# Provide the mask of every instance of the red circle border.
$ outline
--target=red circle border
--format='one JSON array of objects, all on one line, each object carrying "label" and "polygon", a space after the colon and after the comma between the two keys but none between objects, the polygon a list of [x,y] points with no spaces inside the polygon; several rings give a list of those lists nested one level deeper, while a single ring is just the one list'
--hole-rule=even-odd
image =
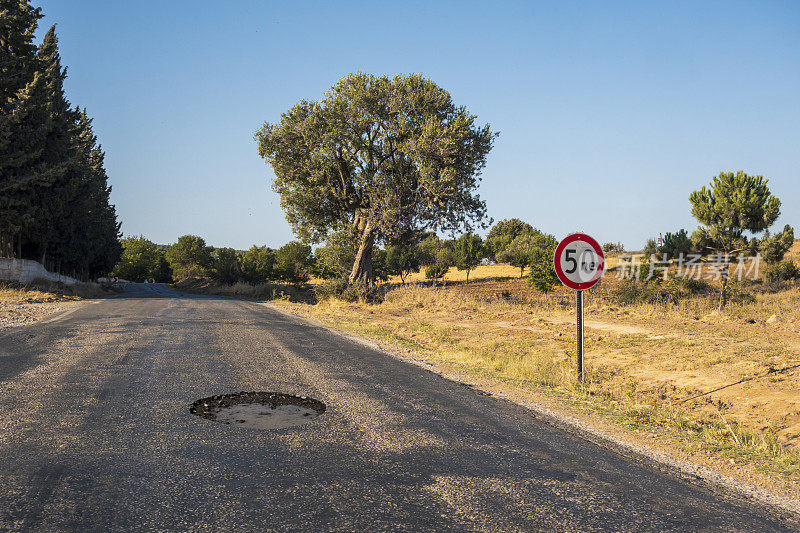
[{"label": "red circle border", "polygon": [[[556,274],[561,282],[568,287],[572,289],[581,291],[589,289],[599,281],[603,274],[605,266],[605,258],[601,246],[591,237],[585,234],[579,233],[575,233],[567,236],[559,243],[555,251],[553,262]],[[588,282],[578,283],[569,280],[561,269],[560,261],[558,259],[566,246],[571,243],[579,240],[587,242],[595,251],[599,258],[599,263],[597,271],[593,277]]]}]

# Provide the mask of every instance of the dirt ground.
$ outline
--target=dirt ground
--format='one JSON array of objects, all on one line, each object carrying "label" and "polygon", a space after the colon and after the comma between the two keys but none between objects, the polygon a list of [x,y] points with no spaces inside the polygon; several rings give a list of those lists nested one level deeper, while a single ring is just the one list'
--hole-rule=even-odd
[{"label": "dirt ground", "polygon": [[[660,313],[656,308],[610,307],[600,302],[593,302],[589,297],[586,313],[586,359],[594,371],[620,382],[635,382],[636,392],[642,396],[653,395],[676,402],[749,378],[756,378],[685,403],[686,408],[704,410],[713,416],[719,410],[725,418],[758,430],[774,429],[784,442],[800,447],[800,367],[784,372],[775,372],[800,364],[800,310],[792,306],[772,320],[742,318],[747,309],[736,309],[729,315],[712,311],[706,314],[681,316],[680,310]],[[413,318],[435,327],[457,328],[467,343],[480,341],[480,337],[513,337],[518,340],[553,345],[568,354],[573,350],[575,332],[574,295],[564,290],[549,300],[557,305],[543,309],[536,303],[541,299],[522,279],[453,285],[439,290],[467,296],[465,304],[452,310],[386,305],[359,309],[357,303],[346,309],[350,313],[367,312],[372,322],[389,324]],[[469,302],[510,302],[504,306],[468,306]],[[800,304],[800,292],[785,297]]]},{"label": "dirt ground", "polygon": [[23,286],[15,284],[0,282],[0,329],[31,324],[51,315],[68,310],[77,306],[79,302],[88,298],[106,297],[111,294],[94,285],[84,285],[72,287],[61,286],[56,284]]},{"label": "dirt ground", "polygon": [[34,303],[14,303],[0,302],[0,329],[10,327],[27,325],[38,321],[50,315],[64,311],[74,307],[80,303],[72,301],[62,301],[60,302]]}]

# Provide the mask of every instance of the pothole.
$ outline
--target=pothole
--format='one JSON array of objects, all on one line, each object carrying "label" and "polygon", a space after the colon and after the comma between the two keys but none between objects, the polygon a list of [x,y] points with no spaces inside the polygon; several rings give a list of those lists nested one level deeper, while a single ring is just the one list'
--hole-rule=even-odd
[{"label": "pothole", "polygon": [[189,409],[190,413],[205,419],[235,426],[262,429],[278,429],[306,424],[326,411],[325,403],[312,398],[273,392],[242,392],[213,396],[195,401]]}]

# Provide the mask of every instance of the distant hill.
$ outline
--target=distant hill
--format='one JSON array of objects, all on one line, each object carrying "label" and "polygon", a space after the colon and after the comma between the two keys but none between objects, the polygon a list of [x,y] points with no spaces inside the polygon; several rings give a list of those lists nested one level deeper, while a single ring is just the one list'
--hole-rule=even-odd
[{"label": "distant hill", "polygon": [[800,263],[800,239],[795,239],[794,243],[787,253],[785,258],[789,258],[798,263]]}]

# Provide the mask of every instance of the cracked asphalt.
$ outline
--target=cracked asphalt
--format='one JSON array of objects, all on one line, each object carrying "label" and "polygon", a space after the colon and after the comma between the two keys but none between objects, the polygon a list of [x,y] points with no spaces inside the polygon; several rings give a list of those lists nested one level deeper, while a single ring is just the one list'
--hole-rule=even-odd
[{"label": "cracked asphalt", "polygon": [[[757,503],[610,445],[596,442],[506,400],[480,395],[474,390],[315,325],[258,304],[229,299],[178,294],[165,286],[131,284],[121,297],[83,305],[58,319],[0,331],[0,530],[62,531],[220,531],[566,531],[794,531],[800,527],[796,516]],[[279,430],[241,429],[189,415],[189,405],[198,398],[242,390],[273,391],[310,396],[326,403],[328,411],[307,425]]]}]

